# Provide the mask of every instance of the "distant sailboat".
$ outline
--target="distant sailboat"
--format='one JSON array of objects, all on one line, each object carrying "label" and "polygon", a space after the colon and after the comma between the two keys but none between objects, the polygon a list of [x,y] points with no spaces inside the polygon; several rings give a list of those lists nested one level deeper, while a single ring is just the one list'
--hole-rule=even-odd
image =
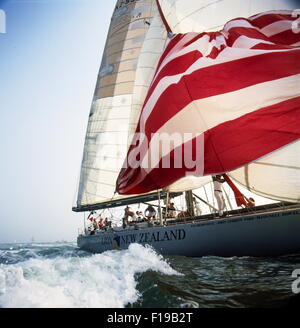
[{"label": "distant sailboat", "polygon": [[[79,212],[102,210],[134,204],[157,201],[158,215],[156,221],[125,224],[121,227],[106,227],[106,231],[97,226],[91,231],[85,230],[77,239],[80,248],[94,252],[101,252],[112,249],[125,249],[133,242],[151,245],[161,253],[191,256],[211,255],[230,256],[252,255],[259,256],[284,254],[300,251],[300,232],[299,119],[300,97],[299,80],[300,35],[293,31],[296,18],[292,11],[297,3],[293,1],[224,1],[169,0],[119,1],[114,11],[100,69],[86,135],[77,200],[73,210]],[[196,197],[215,210],[213,206],[192,192],[212,181],[211,175],[223,175],[234,192],[238,208],[227,211],[227,218],[218,217],[215,212],[201,216],[196,210]],[[242,194],[231,179],[258,195],[281,202],[262,206],[250,207],[249,199]],[[186,200],[186,209],[182,215],[168,215],[169,200],[183,194]]]}]

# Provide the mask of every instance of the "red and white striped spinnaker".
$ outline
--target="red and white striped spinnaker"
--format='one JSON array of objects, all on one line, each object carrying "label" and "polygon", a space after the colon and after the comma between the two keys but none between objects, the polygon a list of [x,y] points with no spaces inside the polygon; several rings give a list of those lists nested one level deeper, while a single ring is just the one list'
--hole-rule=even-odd
[{"label": "red and white striped spinnaker", "polygon": [[[227,172],[248,164],[299,139],[300,129],[300,33],[296,15],[291,11],[270,11],[246,18],[239,18],[229,21],[220,32],[176,34],[170,39],[162,56],[143,106],[138,125],[122,169],[117,180],[116,190],[121,194],[138,194],[165,187],[187,175],[201,176]],[[163,147],[162,143],[171,141],[169,147]]]}]

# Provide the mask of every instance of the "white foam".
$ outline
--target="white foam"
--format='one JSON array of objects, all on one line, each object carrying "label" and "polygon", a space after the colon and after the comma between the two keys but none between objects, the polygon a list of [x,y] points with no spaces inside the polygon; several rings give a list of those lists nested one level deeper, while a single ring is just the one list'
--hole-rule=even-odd
[{"label": "white foam", "polygon": [[53,259],[35,258],[17,264],[0,266],[0,307],[14,308],[18,307],[33,308],[46,307],[104,307],[109,308],[114,307],[118,308],[123,307],[127,304],[136,302],[140,296],[136,288],[135,274],[153,270],[168,275],[178,275],[163,258],[150,248],[137,244],[131,244],[127,251],[111,251],[86,257],[58,257]]}]

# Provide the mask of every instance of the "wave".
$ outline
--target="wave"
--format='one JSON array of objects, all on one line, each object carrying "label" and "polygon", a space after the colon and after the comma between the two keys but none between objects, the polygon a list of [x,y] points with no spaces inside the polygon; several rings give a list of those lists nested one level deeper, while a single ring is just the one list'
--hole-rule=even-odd
[{"label": "wave", "polygon": [[[54,307],[71,308],[122,308],[137,301],[142,296],[137,289],[137,276],[147,271],[152,271],[168,275],[179,275],[162,256],[157,254],[152,248],[136,244],[131,244],[128,250],[120,251],[108,251],[104,253],[92,255],[79,250],[72,246],[60,248],[59,246],[30,248],[26,250],[21,249],[15,254],[10,253],[11,262],[0,264],[0,307],[15,308],[49,308]],[[15,263],[11,258],[15,258]],[[8,255],[6,251],[6,260]]]}]

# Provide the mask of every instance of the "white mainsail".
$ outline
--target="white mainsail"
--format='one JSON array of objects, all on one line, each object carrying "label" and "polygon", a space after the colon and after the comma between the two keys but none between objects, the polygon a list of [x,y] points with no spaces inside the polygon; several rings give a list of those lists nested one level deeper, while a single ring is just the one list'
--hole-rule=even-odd
[{"label": "white mainsail", "polygon": [[147,31],[157,8],[154,0],[126,1],[118,0],[113,14],[104,52],[88,123],[83,155],[77,201],[75,209],[79,210],[84,207],[109,201],[121,199],[127,197],[115,195],[115,183],[126,154],[128,147],[127,143],[132,130],[130,122],[133,108],[132,95],[136,78],[137,64]]}]

